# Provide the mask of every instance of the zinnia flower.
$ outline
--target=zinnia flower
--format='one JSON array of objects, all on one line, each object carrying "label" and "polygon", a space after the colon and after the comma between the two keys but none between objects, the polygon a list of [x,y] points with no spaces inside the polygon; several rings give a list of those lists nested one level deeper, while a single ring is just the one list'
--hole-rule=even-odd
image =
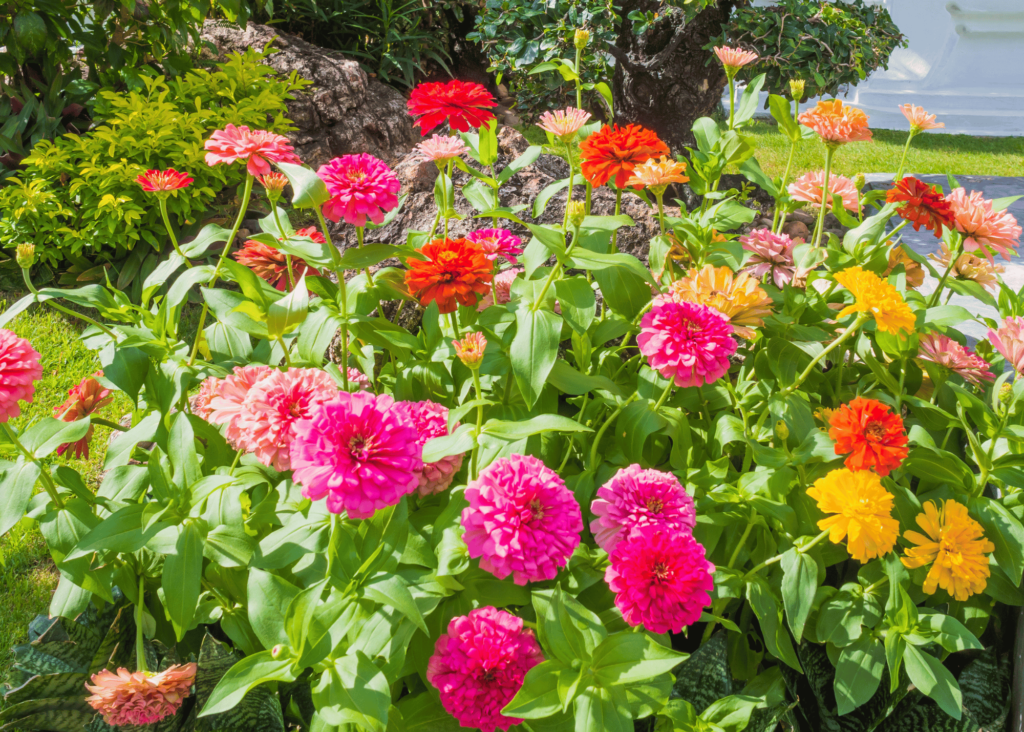
[{"label": "zinnia flower", "polygon": [[904,177],[893,186],[886,194],[886,202],[903,204],[896,210],[900,217],[912,223],[915,231],[919,231],[922,226],[933,231],[936,237],[942,238],[943,227],[953,228],[955,221],[951,205],[940,191],[914,177]]},{"label": "zinnia flower", "polygon": [[[995,291],[999,289],[999,280],[997,275],[1005,271],[1004,267],[986,259],[970,253],[962,253],[950,270],[950,276],[956,279],[969,280],[974,281],[983,286]],[[950,267],[952,253],[946,244],[942,241],[938,255],[929,253],[928,258],[936,262],[943,272]]]},{"label": "zinnia flower", "polygon": [[[426,442],[431,439],[448,435],[448,408],[428,400],[417,402],[397,402],[395,408],[403,412],[418,434],[417,443],[421,451]],[[418,473],[417,495],[424,496],[439,493],[449,487],[463,462],[463,453],[446,457],[432,463],[424,463]],[[457,423],[452,425],[453,429],[459,427]]]},{"label": "zinnia flower", "polygon": [[232,124],[227,124],[224,129],[215,131],[204,145],[206,151],[205,160],[207,165],[212,166],[221,163],[229,164],[239,160],[246,161],[248,173],[254,176],[262,176],[271,172],[271,163],[281,163],[300,164],[301,160],[295,155],[294,149],[286,137],[264,130],[251,130],[246,126],[237,127]]},{"label": "zinnia flower", "polygon": [[619,542],[640,533],[641,528],[651,526],[673,534],[691,534],[696,522],[694,502],[677,478],[671,474],[633,464],[616,472],[597,492],[598,497],[592,502],[591,511],[596,518],[589,525],[598,545],[610,555]]},{"label": "zinnia flower", "polygon": [[710,592],[714,589],[713,575],[716,568],[706,559],[704,547],[689,533],[672,533],[653,526],[645,526],[616,545],[605,573],[605,580],[615,596],[615,604],[631,627],[641,626],[653,633],[678,633],[699,620],[704,608],[711,604]]},{"label": "zinnia flower", "polygon": [[714,47],[714,52],[727,71],[732,71],[732,73],[745,66],[756,61],[759,57],[756,53],[739,48],[724,46],[720,47]]},{"label": "zinnia flower", "polygon": [[237,450],[247,448],[242,438],[242,433],[238,426],[238,419],[246,396],[252,386],[271,374],[275,370],[263,365],[251,365],[242,367],[235,367],[232,373],[221,381],[217,394],[209,400],[207,421],[212,424],[225,425],[225,439]]},{"label": "zinnia flower", "polygon": [[487,229],[474,231],[468,234],[466,238],[479,246],[492,263],[501,257],[513,264],[517,264],[517,257],[523,255],[522,243],[521,239],[508,230],[500,229]]},{"label": "zinnia flower", "polygon": [[287,177],[283,174],[278,172],[271,172],[256,178],[268,193],[271,198],[281,195],[289,182]]},{"label": "zinnia flower", "polygon": [[444,163],[451,159],[459,157],[469,151],[461,139],[455,135],[445,136],[435,134],[430,138],[421,142],[415,146],[414,151],[419,159],[427,162]]},{"label": "zinnia flower", "polygon": [[863,111],[854,107],[844,106],[841,100],[821,100],[816,106],[805,111],[799,115],[798,121],[818,134],[827,145],[839,145],[856,141],[871,141],[872,134],[868,127],[868,117]]},{"label": "zinnia flower", "polygon": [[899,522],[891,516],[895,498],[883,487],[879,475],[869,471],[841,469],[832,471],[818,480],[807,490],[807,494],[817,501],[818,509],[827,514],[835,514],[817,522],[818,529],[829,531],[829,538],[832,543],[839,544],[846,538],[848,551],[853,558],[863,563],[886,554],[893,549],[899,532]]},{"label": "zinnia flower", "polygon": [[278,471],[290,470],[289,448],[296,437],[295,426],[298,420],[309,417],[314,404],[329,400],[339,393],[336,383],[324,370],[307,368],[292,368],[287,371],[274,371],[251,387],[247,393],[238,416],[237,425],[242,435],[242,443],[265,465],[271,466]]},{"label": "zinnia flower", "polygon": [[212,400],[219,395],[223,380],[212,376],[205,379],[200,385],[198,392],[190,401],[192,413],[209,422],[212,409],[210,405]]},{"label": "zinnia flower", "polygon": [[346,155],[333,159],[318,169],[317,174],[324,182],[331,197],[322,207],[324,217],[336,222],[342,219],[352,226],[365,227],[367,218],[375,224],[382,224],[386,213],[398,206],[398,194],[401,184],[391,169],[382,161],[369,154],[364,153],[356,155]]},{"label": "zinnia flower", "polygon": [[472,370],[476,370],[480,367],[485,353],[487,342],[483,334],[479,332],[471,332],[463,336],[461,340],[456,340],[452,342],[456,355],[463,364]]},{"label": "zinnia flower", "polygon": [[506,269],[494,277],[494,291],[497,296],[497,302],[495,302],[490,290],[480,301],[476,309],[481,312],[492,305],[502,305],[511,301],[511,288],[512,284],[517,278],[520,273],[524,272],[523,268],[516,268]]},{"label": "zinnia flower", "polygon": [[145,192],[166,192],[175,191],[186,187],[192,183],[194,179],[186,173],[179,172],[172,168],[165,170],[148,170],[135,179]]},{"label": "zinnia flower", "polygon": [[[824,183],[824,170],[808,172],[787,187],[788,192],[793,199],[811,204],[812,208],[820,207],[822,203],[822,191]],[[830,208],[836,194],[841,196],[843,208],[849,211],[857,212],[860,210],[859,193],[853,180],[843,176],[832,174],[829,178],[829,202]]]},{"label": "zinnia flower", "polygon": [[489,732],[520,724],[523,720],[502,715],[501,711],[519,691],[529,670],[543,661],[543,654],[532,630],[523,628],[523,621],[510,613],[488,606],[469,611],[468,615],[455,617],[449,623],[446,633],[439,637],[427,665],[426,678],[439,692],[442,705],[463,727]]},{"label": "zinnia flower", "polygon": [[584,110],[568,107],[564,110],[548,111],[541,115],[537,126],[556,137],[563,140],[571,139],[587,122],[592,115]]},{"label": "zinnia flower", "polygon": [[508,458],[500,458],[484,469],[464,492],[469,506],[462,511],[461,520],[470,558],[480,558],[480,567],[502,580],[512,574],[515,584],[553,579],[579,544],[583,526],[581,510],[573,495],[558,474],[535,457],[515,454]]},{"label": "zinnia flower", "polygon": [[935,114],[930,115],[921,107],[909,103],[898,106],[900,110],[910,124],[912,134],[916,134],[922,131],[943,128],[945,127],[944,123],[937,123]]},{"label": "zinnia flower", "polygon": [[7,423],[11,418],[20,416],[19,399],[31,404],[35,390],[34,382],[42,377],[41,356],[35,351],[27,340],[19,337],[9,330],[0,329],[0,423]]},{"label": "zinnia flower", "polygon": [[[64,403],[54,408],[54,417],[66,422],[74,422],[96,412],[113,401],[110,390],[105,388],[93,377],[86,377],[77,385],[68,390],[69,397]],[[63,455],[67,450],[71,449],[76,458],[89,458],[89,443],[93,434],[93,426],[90,425],[85,436],[73,443],[65,443],[59,446],[57,450],[58,455]],[[103,372],[99,371],[94,375],[101,376]]]},{"label": "zinnia flower", "polygon": [[952,499],[947,499],[940,510],[932,500],[923,505],[924,512],[917,516],[916,522],[925,534],[914,531],[904,532],[904,538],[918,546],[908,548],[901,561],[907,568],[914,569],[932,564],[921,589],[931,596],[939,586],[958,601],[966,601],[971,595],[983,593],[990,575],[988,554],[995,551],[995,545],[985,537],[983,527],[969,516],[967,507]]},{"label": "zinnia flower", "polygon": [[936,332],[920,336],[918,358],[925,361],[930,361],[959,375],[967,381],[976,385],[980,385],[982,381],[994,381],[995,377],[991,372],[989,363],[970,350],[948,336]]},{"label": "zinnia flower", "polygon": [[983,193],[975,191],[968,194],[963,188],[956,188],[946,198],[952,208],[956,229],[964,235],[964,251],[969,252],[979,250],[992,262],[994,251],[1000,254],[1008,261],[1016,251],[1022,231],[1015,217],[1006,210],[996,211],[992,210],[992,202],[983,198]]},{"label": "zinnia flower", "polygon": [[688,303],[665,302],[656,305],[641,319],[641,332],[637,337],[637,344],[642,354],[648,358],[649,365],[667,379],[672,379],[678,387],[700,386],[711,383],[727,373],[730,365],[729,357],[737,350],[737,342],[732,336],[734,328],[720,313],[707,306]]},{"label": "zinnia flower", "polygon": [[895,287],[875,274],[856,266],[834,274],[835,280],[849,290],[855,299],[854,303],[845,307],[836,317],[840,320],[853,313],[865,312],[874,317],[878,329],[897,336],[902,330],[912,334],[915,327],[916,317]]},{"label": "zinnia flower", "polygon": [[666,301],[685,302],[709,306],[727,319],[733,325],[735,334],[747,339],[752,338],[755,332],[751,326],[758,327],[763,325],[762,317],[770,313],[771,299],[754,278],[743,272],[736,274],[727,266],[717,267],[707,263],[700,271],[689,269],[687,276],[675,281],[670,285],[668,294],[655,297],[655,305]]},{"label": "zinnia flower", "polygon": [[875,400],[857,397],[848,404],[842,405],[833,415],[830,421],[829,437],[836,442],[834,450],[836,455],[848,455],[844,464],[852,471],[865,471],[873,469],[883,478],[899,466],[908,453],[906,432],[901,417],[893,413],[888,406]]},{"label": "zinnia flower", "polygon": [[303,485],[303,495],[313,500],[327,499],[327,509],[333,513],[347,512],[350,518],[368,518],[378,509],[395,505],[418,486],[422,452],[416,429],[402,410],[395,408],[393,397],[362,392],[340,392],[332,400],[315,404],[307,417],[294,423],[295,439],[292,444],[290,457],[294,481]]},{"label": "zinnia flower", "polygon": [[144,725],[152,724],[175,714],[183,702],[189,695],[197,670],[195,662],[182,665],[174,665],[159,673],[153,673],[141,671],[131,672],[121,667],[114,673],[105,669],[91,677],[92,684],[85,684],[86,689],[93,694],[85,700],[94,709],[102,715],[105,722],[113,727]]},{"label": "zinnia flower", "polygon": [[988,338],[993,346],[1006,360],[1014,369],[1018,375],[1024,375],[1024,317],[1017,317],[1007,316],[999,330],[988,330]]},{"label": "zinnia flower", "polygon": [[414,122],[424,136],[437,126],[447,122],[452,130],[463,132],[479,128],[496,116],[489,110],[497,106],[491,94],[480,84],[454,80],[447,83],[433,82],[420,84],[413,89],[407,104],[410,115],[420,118]]},{"label": "zinnia flower", "polygon": [[664,191],[667,186],[672,183],[684,183],[689,181],[688,177],[682,174],[686,169],[686,163],[670,159],[665,155],[658,160],[651,158],[635,167],[632,175],[626,182],[626,186],[631,186],[635,188],[650,188],[657,194]]},{"label": "zinnia flower", "polygon": [[492,277],[493,265],[478,245],[466,239],[445,239],[431,241],[418,250],[428,260],[408,259],[405,283],[413,297],[425,308],[432,302],[437,302],[440,313],[445,314],[456,311],[458,305],[475,306],[479,297],[488,293]]},{"label": "zinnia flower", "polygon": [[921,286],[924,282],[925,274],[923,267],[915,260],[910,257],[902,245],[892,246],[888,256],[888,263],[887,268],[883,275],[885,279],[900,265],[904,266],[906,287],[911,290]]},{"label": "zinnia flower", "polygon": [[[290,287],[285,253],[271,246],[255,240],[246,240],[241,247],[232,254],[235,260],[249,268],[255,274],[280,291],[288,291]],[[320,276],[320,271],[307,264],[301,257],[292,256],[292,272],[296,283],[303,276]],[[325,244],[325,239],[316,227],[311,226],[297,231],[296,236],[306,236],[318,243]]]},{"label": "zinnia flower", "polygon": [[744,250],[752,252],[752,256],[747,260],[748,266],[741,271],[759,280],[766,274],[770,274],[771,279],[779,289],[793,282],[796,272],[794,257],[794,249],[801,240],[794,241],[784,234],[775,234],[766,228],[754,230],[739,239]]},{"label": "zinnia flower", "polygon": [[582,175],[594,186],[600,186],[612,181],[617,188],[624,188],[635,167],[651,158],[670,154],[669,147],[659,139],[656,133],[640,126],[631,124],[624,127],[606,125],[586,138],[580,146]]},{"label": "zinnia flower", "polygon": [[347,379],[349,384],[350,390],[365,391],[372,391],[370,379],[362,372],[350,366],[347,370]]}]

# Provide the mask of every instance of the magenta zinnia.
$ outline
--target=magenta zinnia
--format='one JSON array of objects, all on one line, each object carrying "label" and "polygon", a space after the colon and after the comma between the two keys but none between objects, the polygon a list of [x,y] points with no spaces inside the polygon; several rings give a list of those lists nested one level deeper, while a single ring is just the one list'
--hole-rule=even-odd
[{"label": "magenta zinnia", "polygon": [[982,381],[993,381],[995,377],[991,372],[989,363],[969,349],[959,343],[948,336],[935,332],[920,336],[918,358],[925,361],[929,361],[959,375],[967,381],[976,385],[980,385]]},{"label": "magenta zinnia", "polygon": [[[113,401],[110,390],[105,388],[93,377],[86,377],[77,385],[68,391],[69,397],[64,403],[54,408],[54,417],[66,422],[74,422],[96,412]],[[91,423],[85,436],[73,443],[65,443],[59,446],[57,450],[58,455],[62,455],[69,450],[78,458],[89,458],[89,445],[94,429]],[[102,376],[103,372],[99,371],[94,376]]]},{"label": "magenta zinnia", "polygon": [[462,726],[489,732],[519,724],[524,720],[503,716],[501,711],[522,687],[526,673],[545,659],[531,629],[524,629],[522,620],[510,613],[487,606],[470,611],[468,615],[452,618],[445,633],[439,637],[427,665],[426,680],[438,689],[442,705]]},{"label": "magenta zinnia", "polygon": [[689,534],[667,532],[649,525],[631,537],[619,542],[610,557],[610,565],[606,570],[605,579],[615,596],[615,604],[628,624],[635,627],[640,625],[654,633],[680,632],[700,618],[703,608],[711,604],[710,593],[713,589],[714,566],[706,559],[704,547]]},{"label": "magenta zinnia", "polygon": [[766,228],[753,230],[748,234],[739,238],[743,249],[752,253],[747,262],[748,266],[742,271],[759,280],[766,274],[770,273],[771,281],[780,289],[793,282],[796,272],[794,260],[794,250],[800,240],[795,241],[785,234],[775,234]]},{"label": "magenta zinnia", "polygon": [[468,240],[478,245],[490,261],[495,261],[498,257],[502,257],[513,264],[517,264],[517,256],[523,255],[522,240],[511,232],[504,229],[485,229],[472,232],[466,236]]},{"label": "magenta zinnia", "polygon": [[[418,434],[417,442],[421,451],[426,442],[431,439],[448,435],[448,408],[428,400],[417,402],[397,402],[395,408],[403,411]],[[463,462],[463,453],[442,458],[432,463],[424,463],[418,474],[417,495],[425,496],[441,492],[449,487]],[[452,425],[453,429],[459,427],[457,423]]]},{"label": "magenta zinnia", "polygon": [[9,419],[20,415],[19,401],[32,402],[35,389],[34,382],[42,377],[42,368],[40,362],[40,354],[34,350],[28,341],[7,330],[0,329],[0,423],[6,423]]},{"label": "magenta zinnia", "polygon": [[286,137],[264,130],[251,130],[246,126],[227,124],[224,129],[215,131],[203,146],[207,151],[205,158],[207,165],[212,166],[222,163],[230,164],[236,161],[245,161],[249,175],[262,176],[272,172],[271,163],[281,163],[300,164],[301,160],[295,155],[294,149]]},{"label": "magenta zinnia", "polygon": [[516,584],[553,579],[580,542],[580,533],[583,527],[581,510],[572,493],[557,473],[533,456],[513,455],[508,458],[500,458],[481,472],[478,478],[470,483],[465,492],[469,507],[463,510],[461,520],[470,558],[480,558],[480,567],[502,580],[511,574]]},{"label": "magenta zinnia", "polygon": [[962,188],[957,188],[945,197],[951,206],[956,228],[964,237],[963,248],[966,252],[979,250],[992,262],[994,252],[999,253],[1004,259],[1009,260],[1019,244],[1022,230],[1015,217],[1006,210],[996,211],[992,209],[992,201],[986,200],[981,192],[974,191],[969,194]]},{"label": "magenta zinnia", "polygon": [[637,337],[637,344],[642,354],[648,358],[649,365],[667,379],[673,379],[678,387],[700,386],[714,382],[728,371],[730,364],[729,358],[739,347],[733,335],[734,328],[721,314],[709,307],[686,302],[680,303],[669,301],[656,306],[644,316],[641,322],[641,332]]},{"label": "magenta zinnia", "polygon": [[86,689],[93,694],[85,700],[91,707],[100,713],[107,724],[117,727],[152,724],[175,714],[183,702],[190,694],[197,668],[195,662],[182,665],[174,665],[158,673],[140,671],[132,672],[120,667],[115,673],[105,669],[91,677],[92,684],[85,684]]},{"label": "magenta zinnia", "polygon": [[324,182],[331,197],[322,207],[323,216],[336,222],[342,219],[351,226],[364,227],[368,218],[375,224],[381,224],[386,213],[398,206],[397,194],[402,186],[393,172],[383,161],[364,153],[335,158],[318,169],[317,174]]},{"label": "magenta zinnia", "polygon": [[340,392],[334,399],[314,405],[308,417],[294,424],[295,439],[291,446],[290,458],[294,480],[303,485],[303,495],[313,500],[327,499],[327,509],[333,513],[347,512],[350,518],[368,518],[378,509],[398,504],[403,497],[416,489],[422,464],[417,432],[404,413],[396,407],[392,397],[361,392],[352,393]]},{"label": "magenta zinnia", "polygon": [[619,542],[636,534],[644,527],[653,526],[672,533],[691,533],[696,523],[694,502],[676,477],[671,474],[633,464],[616,472],[597,492],[598,498],[593,501],[591,511],[596,518],[590,526],[598,545],[610,555]]}]

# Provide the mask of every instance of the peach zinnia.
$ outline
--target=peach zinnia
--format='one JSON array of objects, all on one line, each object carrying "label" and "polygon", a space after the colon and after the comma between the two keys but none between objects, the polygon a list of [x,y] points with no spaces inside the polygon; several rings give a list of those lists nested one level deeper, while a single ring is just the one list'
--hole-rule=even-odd
[{"label": "peach zinnia", "polygon": [[564,110],[548,111],[541,115],[540,120],[537,124],[541,129],[564,141],[571,139],[587,122],[591,117],[590,113],[569,106]]},{"label": "peach zinnia", "polygon": [[85,700],[91,707],[100,713],[107,724],[116,727],[152,724],[175,714],[184,700],[190,695],[198,664],[189,663],[182,665],[174,665],[158,673],[142,671],[131,672],[124,668],[119,668],[116,673],[104,669],[91,677],[92,686],[87,683],[84,687],[93,694]]},{"label": "peach zinnia", "polygon": [[725,46],[714,47],[714,52],[727,71],[731,71],[733,74],[741,68],[754,62],[758,59],[758,54],[740,48],[736,48]]},{"label": "peach zinnia", "polygon": [[[813,171],[805,174],[789,185],[787,189],[791,197],[795,200],[811,204],[811,208],[819,208],[822,203],[822,192],[825,178],[824,171]],[[843,208],[849,211],[856,212],[860,211],[859,193],[853,180],[844,176],[834,174],[829,176],[828,184],[829,196],[829,208],[835,195],[841,196]]]},{"label": "peach zinnia", "polygon": [[493,265],[484,253],[480,246],[466,239],[443,239],[430,242],[417,251],[428,259],[424,260],[412,259],[406,260],[409,267],[405,275],[405,285],[424,308],[435,301],[442,314],[454,312],[458,305],[475,306],[479,296],[487,295],[492,278]]},{"label": "peach zinnia", "polygon": [[[74,422],[96,412],[113,401],[110,390],[105,388],[94,377],[86,377],[80,383],[69,390],[69,397],[64,403],[54,408],[54,417],[66,422]],[[57,454],[62,455],[69,450],[78,458],[89,458],[89,445],[94,429],[90,424],[85,436],[73,443],[64,443],[58,447]],[[102,376],[103,372],[99,371],[94,376]]]},{"label": "peach zinnia", "polygon": [[205,160],[208,166],[212,166],[222,163],[229,164],[240,160],[246,162],[248,173],[256,177],[271,173],[271,163],[284,163],[297,164],[301,163],[288,139],[280,135],[264,130],[251,130],[246,126],[227,124],[224,129],[215,131],[204,144],[206,151]]},{"label": "peach zinnia", "polygon": [[[950,270],[950,276],[956,279],[969,280],[976,282],[980,285],[994,291],[999,290],[999,276],[1006,270],[1003,266],[971,253],[963,253],[958,257]],[[949,267],[953,256],[946,243],[942,242],[938,253],[929,253],[928,258],[936,262],[944,272]]]},{"label": "peach zinnia", "polygon": [[872,134],[868,127],[868,117],[862,110],[844,105],[841,100],[821,100],[816,106],[801,113],[798,118],[801,124],[810,128],[828,145],[839,145],[857,141],[871,141]]},{"label": "peach zinnia", "polygon": [[582,175],[595,187],[604,185],[611,181],[618,188],[624,188],[636,167],[651,158],[670,154],[669,148],[654,132],[638,125],[628,125],[620,128],[617,124],[611,127],[606,125],[586,138],[580,146]]},{"label": "peach zinnia", "polygon": [[900,105],[899,108],[909,123],[913,134],[923,131],[935,129],[944,128],[946,124],[936,122],[936,115],[932,114],[930,115],[921,107],[909,104]]},{"label": "peach zinnia", "polygon": [[956,228],[964,237],[964,250],[968,252],[980,250],[992,263],[994,250],[1007,260],[1011,260],[1011,253],[1015,253],[1023,230],[1014,216],[1004,209],[999,211],[993,210],[992,201],[984,199],[982,192],[974,191],[969,194],[962,188],[957,188],[945,197],[951,206]]},{"label": "peach zinnia", "polygon": [[658,160],[652,158],[635,167],[632,176],[627,180],[626,185],[636,188],[650,188],[657,193],[664,190],[670,183],[685,183],[689,181],[688,177],[683,174],[687,167],[685,162],[680,162],[663,156]]}]

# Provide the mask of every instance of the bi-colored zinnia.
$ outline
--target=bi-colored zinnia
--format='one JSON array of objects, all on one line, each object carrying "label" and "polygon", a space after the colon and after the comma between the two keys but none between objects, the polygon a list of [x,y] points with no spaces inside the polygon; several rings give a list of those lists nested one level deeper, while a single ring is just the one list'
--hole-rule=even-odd
[{"label": "bi-colored zinnia", "polygon": [[845,287],[854,296],[854,302],[839,312],[837,319],[842,319],[853,313],[869,313],[875,320],[877,328],[887,333],[897,335],[902,332],[913,333],[915,326],[916,318],[913,312],[895,287],[875,274],[856,266],[834,274],[835,280]]},{"label": "bi-colored zinnia", "polygon": [[744,272],[736,274],[727,266],[716,267],[707,263],[701,270],[690,269],[687,275],[672,283],[667,294],[655,297],[655,305],[665,301],[687,302],[711,307],[723,316],[733,325],[735,334],[747,339],[753,338],[755,332],[752,328],[763,326],[763,316],[770,314],[771,299],[759,285],[757,279]]},{"label": "bi-colored zinnia", "polygon": [[665,155],[658,159],[651,158],[635,167],[632,175],[626,182],[626,186],[637,188],[650,188],[657,194],[664,191],[667,186],[672,183],[685,183],[689,181],[688,177],[683,174],[686,169],[686,163],[670,159]]},{"label": "bi-colored zinnia", "polygon": [[[291,290],[286,257],[284,252],[261,242],[254,240],[246,240],[240,248],[232,254],[233,258],[250,269],[255,274],[281,292]],[[291,256],[292,275],[297,283],[302,276],[320,276],[320,271],[310,266],[301,257]],[[295,231],[296,236],[306,236],[316,243],[325,244],[325,239],[316,227],[311,226]]]},{"label": "bi-colored zinnia", "polygon": [[186,173],[177,171],[172,168],[164,170],[148,170],[137,177],[136,182],[147,192],[166,193],[182,189],[191,184],[194,179]]},{"label": "bi-colored zinnia", "polygon": [[989,363],[972,351],[946,335],[932,332],[920,336],[918,359],[931,362],[958,375],[972,384],[979,385],[984,381],[993,381],[996,377],[991,373]]},{"label": "bi-colored zinnia", "polygon": [[999,287],[999,275],[1005,272],[1005,268],[995,262],[968,252],[960,254],[950,269],[952,253],[945,242],[941,242],[939,253],[929,253],[928,258],[936,262],[939,266],[940,271],[944,272],[949,269],[951,278],[973,281],[993,291],[997,291]]},{"label": "bi-colored zinnia", "polygon": [[884,477],[897,468],[908,455],[908,439],[901,417],[891,411],[888,406],[876,400],[858,397],[843,405],[832,415],[830,422],[829,437],[835,441],[835,455],[848,455],[845,463],[846,467],[855,471],[875,470],[879,475]]},{"label": "bi-colored zinnia", "polygon": [[443,163],[467,153],[468,149],[460,138],[456,136],[444,136],[435,134],[430,138],[421,142],[415,146],[415,152],[418,158],[424,161],[431,161],[437,163]]},{"label": "bi-colored zinnia", "polygon": [[937,588],[941,588],[958,601],[966,601],[971,595],[983,593],[990,575],[988,554],[996,550],[994,544],[984,536],[984,528],[969,516],[967,507],[952,499],[946,499],[939,509],[933,501],[927,501],[923,506],[924,511],[916,517],[916,523],[925,532],[906,531],[903,537],[917,546],[906,549],[906,556],[900,559],[911,570],[931,564],[921,589],[927,594],[934,594]]},{"label": "bi-colored zinnia", "polygon": [[794,255],[795,246],[803,240],[793,240],[786,234],[774,234],[770,229],[760,228],[738,238],[744,250],[751,252],[752,256],[747,261],[747,267],[742,271],[759,280],[767,273],[772,281],[780,289],[788,284],[792,284],[796,274]]},{"label": "bi-colored zinnia", "polygon": [[877,474],[869,471],[854,471],[842,467],[818,479],[806,493],[816,501],[820,510],[830,516],[818,521],[818,529],[829,531],[829,539],[832,543],[839,544],[846,540],[850,555],[862,563],[885,555],[893,549],[899,533],[899,522],[891,516],[894,505],[894,496],[886,490]]},{"label": "bi-colored zinnia", "polygon": [[513,264],[517,264],[517,257],[523,255],[522,240],[507,229],[493,228],[473,231],[467,235],[467,239],[480,247],[490,261],[494,262],[500,257]]},{"label": "bi-colored zinnia", "polygon": [[583,127],[591,117],[590,113],[570,107],[563,110],[549,111],[542,114],[537,125],[543,130],[550,133],[555,137],[564,140],[568,140],[575,136],[579,129]]},{"label": "bi-colored zinnia", "polygon": [[1024,375],[1024,317],[1008,316],[997,330],[989,330],[987,336],[993,346],[1006,360],[1014,369],[1018,375]]},{"label": "bi-colored zinnia", "polygon": [[721,46],[713,48],[714,52],[727,71],[734,73],[739,69],[751,63],[755,62],[758,58],[758,54],[738,47]]},{"label": "bi-colored zinnia", "polygon": [[236,161],[245,161],[249,175],[261,176],[272,172],[271,163],[281,163],[300,164],[301,160],[295,155],[294,150],[288,139],[278,134],[264,130],[251,130],[246,126],[237,126],[228,123],[224,129],[215,131],[204,144],[206,151],[205,160],[208,166],[213,166],[221,163],[230,164]]}]

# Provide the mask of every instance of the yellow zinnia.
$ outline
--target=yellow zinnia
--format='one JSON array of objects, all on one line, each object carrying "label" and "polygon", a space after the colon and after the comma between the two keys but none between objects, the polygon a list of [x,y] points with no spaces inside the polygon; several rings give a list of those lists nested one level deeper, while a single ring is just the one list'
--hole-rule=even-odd
[{"label": "yellow zinnia", "polygon": [[871,314],[875,319],[878,328],[885,332],[896,335],[901,331],[913,332],[915,325],[915,315],[897,290],[890,284],[873,273],[856,266],[836,273],[833,278],[853,294],[855,302],[842,310],[837,317],[841,319],[852,313],[862,312]]},{"label": "yellow zinnia", "polygon": [[932,563],[922,588],[926,594],[933,594],[938,586],[960,601],[967,600],[970,596],[984,591],[990,574],[988,553],[994,552],[994,544],[985,538],[982,526],[970,517],[966,506],[951,499],[945,501],[942,509],[938,509],[933,501],[924,503],[924,512],[917,516],[916,522],[928,536],[912,531],[905,532],[904,537],[918,546],[908,549],[902,563],[912,570]]},{"label": "yellow zinnia", "polygon": [[828,514],[835,514],[818,522],[818,528],[829,531],[829,539],[837,545],[847,538],[847,546],[852,557],[863,563],[886,554],[893,549],[899,532],[899,524],[891,515],[895,497],[884,488],[878,475],[870,471],[853,471],[843,468],[833,471],[818,480],[807,491],[808,495],[817,501],[819,509]]},{"label": "yellow zinnia", "polygon": [[762,316],[770,314],[771,299],[759,285],[758,281],[745,273],[736,274],[726,266],[718,267],[708,264],[700,270],[690,269],[687,276],[670,284],[668,297],[677,302],[687,302],[712,307],[728,319],[735,329],[736,334],[748,339],[754,336],[754,332],[750,326],[763,326]]}]

